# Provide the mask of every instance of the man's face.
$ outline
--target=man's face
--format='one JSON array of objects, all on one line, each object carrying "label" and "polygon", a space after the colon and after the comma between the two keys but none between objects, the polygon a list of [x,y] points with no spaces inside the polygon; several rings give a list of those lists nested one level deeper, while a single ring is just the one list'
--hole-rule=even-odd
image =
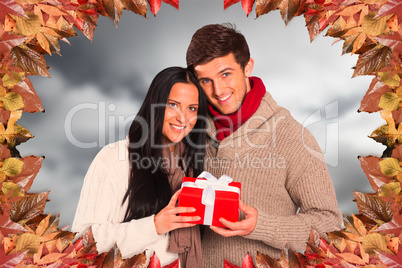
[{"label": "man's face", "polygon": [[216,58],[209,62],[204,64],[198,65],[195,68],[196,75],[208,99],[209,103],[215,107],[220,113],[227,115],[236,112],[240,107],[246,95],[250,90],[249,77],[253,68],[254,59],[250,59],[244,69],[236,61],[234,55],[231,53],[222,57]]}]

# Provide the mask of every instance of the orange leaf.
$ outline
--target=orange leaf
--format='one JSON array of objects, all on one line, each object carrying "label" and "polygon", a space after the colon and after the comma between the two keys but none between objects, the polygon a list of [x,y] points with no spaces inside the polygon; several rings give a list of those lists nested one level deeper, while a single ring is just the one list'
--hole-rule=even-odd
[{"label": "orange leaf", "polygon": [[45,256],[37,262],[38,265],[42,265],[49,264],[61,259],[67,255],[64,253],[51,253]]},{"label": "orange leaf", "polygon": [[336,255],[341,257],[347,261],[348,262],[355,264],[361,265],[365,265],[366,263],[358,256],[352,253],[339,253],[341,254],[336,254]]},{"label": "orange leaf", "polygon": [[359,219],[352,213],[352,215],[354,222],[354,226],[361,236],[364,236],[367,232],[365,227],[362,221]]},{"label": "orange leaf", "polygon": [[392,237],[394,238],[390,238],[387,246],[395,255],[398,253],[398,249],[401,244],[401,242],[399,238],[397,237]]},{"label": "orange leaf", "polygon": [[338,13],[336,14],[338,15],[351,16],[357,13],[362,10],[362,8],[366,5],[364,4],[360,4],[358,5],[348,6]]}]

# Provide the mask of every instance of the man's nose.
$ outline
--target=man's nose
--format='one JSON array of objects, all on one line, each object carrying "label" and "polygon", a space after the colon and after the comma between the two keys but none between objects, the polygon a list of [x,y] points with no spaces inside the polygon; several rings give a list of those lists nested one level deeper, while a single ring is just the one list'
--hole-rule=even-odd
[{"label": "man's nose", "polygon": [[214,87],[214,94],[219,97],[220,96],[223,94],[224,94],[224,88],[221,82],[217,81],[215,81],[213,85]]}]

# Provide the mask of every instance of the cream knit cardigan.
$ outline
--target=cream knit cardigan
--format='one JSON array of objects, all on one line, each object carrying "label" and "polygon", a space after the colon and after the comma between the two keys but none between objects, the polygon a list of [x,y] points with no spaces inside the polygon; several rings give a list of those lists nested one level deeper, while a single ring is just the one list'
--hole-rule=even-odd
[{"label": "cream knit cardigan", "polygon": [[338,208],[334,189],[322,154],[318,145],[313,136],[294,119],[286,109],[279,107],[267,91],[256,112],[232,134],[219,142],[215,140],[216,130],[210,118],[209,144],[206,150],[205,169],[217,178],[225,174],[242,183],[241,199],[244,203],[257,209],[258,213],[257,225],[250,235],[243,237],[238,236],[225,238],[215,233],[207,227],[202,242],[204,267],[223,267],[223,260],[225,259],[236,265],[241,265],[243,259],[248,251],[255,261],[256,251],[278,258],[286,244],[295,250],[305,250],[307,241],[312,228],[322,234],[335,230],[341,226],[342,218]]},{"label": "cream knit cardigan", "polygon": [[166,251],[169,241],[169,234],[159,235],[156,232],[154,222],[154,215],[137,220],[133,220],[122,224],[127,207],[127,201],[122,207],[122,201],[128,187],[129,172],[128,143],[128,138],[108,145],[100,150],[91,164],[86,174],[74,220],[72,227],[72,232],[79,232],[78,236],[82,235],[90,226],[92,229],[98,252],[107,252],[116,242],[121,252],[124,259],[146,251],[147,259],[147,264],[154,251],[160,260],[162,266],[172,263],[178,258],[177,254]]}]

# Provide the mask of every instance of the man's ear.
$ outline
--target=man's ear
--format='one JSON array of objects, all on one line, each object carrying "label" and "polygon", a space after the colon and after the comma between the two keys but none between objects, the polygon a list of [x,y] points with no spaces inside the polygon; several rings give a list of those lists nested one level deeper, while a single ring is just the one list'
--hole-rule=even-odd
[{"label": "man's ear", "polygon": [[244,69],[245,76],[248,78],[249,76],[250,78],[253,69],[254,63],[254,59],[252,58],[250,58]]}]

